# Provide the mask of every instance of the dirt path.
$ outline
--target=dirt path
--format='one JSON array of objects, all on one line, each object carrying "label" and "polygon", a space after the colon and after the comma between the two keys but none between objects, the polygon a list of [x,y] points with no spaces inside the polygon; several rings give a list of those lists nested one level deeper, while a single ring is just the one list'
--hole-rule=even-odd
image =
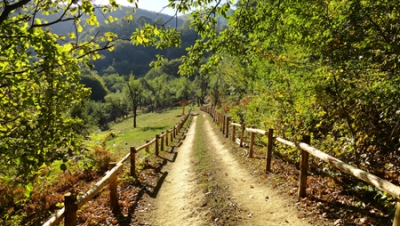
[{"label": "dirt path", "polygon": [[149,218],[150,224],[163,226],[192,225],[208,225],[207,220],[207,209],[201,207],[204,200],[204,195],[199,188],[196,182],[196,175],[192,163],[193,159],[192,152],[193,148],[192,145],[195,137],[196,123],[196,115],[187,133],[182,145],[177,149],[178,155],[175,162],[168,166],[164,171],[168,171],[168,174],[157,196],[154,210]]},{"label": "dirt path", "polygon": [[237,205],[236,209],[240,210],[240,216],[237,221],[231,221],[228,225],[252,225],[256,226],[295,225],[309,225],[305,219],[299,219],[294,203],[290,203],[270,187],[258,183],[246,170],[242,168],[229,151],[219,139],[214,130],[209,117],[201,111],[200,116],[195,117],[183,143],[177,150],[178,155],[175,162],[168,164],[163,171],[168,173],[162,186],[155,199],[148,201],[151,211],[145,213],[146,224],[163,226],[170,225],[221,225],[218,219],[212,217],[210,205],[206,205],[207,199],[206,194],[198,183],[199,175],[196,175],[196,170],[194,165],[195,159],[194,148],[193,144],[196,138],[195,134],[198,117],[202,117],[204,123],[197,125],[203,128],[196,131],[202,131],[209,142],[207,145],[210,150],[209,156],[212,156],[213,171],[218,173],[218,182],[229,190],[228,205]]},{"label": "dirt path", "polygon": [[306,220],[299,219],[294,203],[290,204],[273,190],[272,188],[260,184],[245,170],[240,166],[230,153],[224,146],[224,144],[220,141],[212,128],[209,118],[203,113],[202,117],[206,118],[204,125],[204,129],[216,154],[216,159],[223,169],[226,176],[224,179],[231,187],[231,191],[237,204],[240,208],[248,210],[247,214],[248,218],[240,223],[240,225],[266,225],[270,226],[279,225],[309,225]]}]

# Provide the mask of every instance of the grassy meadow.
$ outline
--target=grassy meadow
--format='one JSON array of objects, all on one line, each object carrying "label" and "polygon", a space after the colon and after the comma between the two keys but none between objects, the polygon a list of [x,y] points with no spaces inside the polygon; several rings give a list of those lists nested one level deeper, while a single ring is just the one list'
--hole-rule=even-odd
[{"label": "grassy meadow", "polygon": [[[145,141],[155,138],[155,135],[164,132],[168,129],[170,129],[181,119],[182,109],[183,108],[180,107],[158,113],[153,113],[139,114],[137,117],[137,128],[133,128],[133,118],[131,117],[110,125],[110,130],[108,131],[93,133],[88,141],[86,141],[85,146],[90,149],[92,147],[101,145],[108,136],[110,136],[105,143],[105,148],[119,159],[119,158],[128,153],[131,146],[137,147],[145,144]],[[112,136],[108,135],[112,132]]]}]

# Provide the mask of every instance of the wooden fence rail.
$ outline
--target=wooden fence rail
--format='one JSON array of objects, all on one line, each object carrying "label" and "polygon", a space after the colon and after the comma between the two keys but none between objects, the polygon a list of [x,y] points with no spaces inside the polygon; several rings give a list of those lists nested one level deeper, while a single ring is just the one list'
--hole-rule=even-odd
[{"label": "wooden fence rail", "polygon": [[[244,136],[244,132],[246,131],[250,133],[249,155],[248,157],[252,157],[253,153],[254,139],[254,134],[260,134],[268,137],[266,160],[266,170],[267,172],[271,170],[271,162],[273,142],[278,142],[298,149],[301,155],[300,164],[299,186],[298,195],[300,197],[305,197],[306,194],[308,167],[309,154],[313,155],[337,169],[345,173],[355,177],[389,194],[393,196],[397,200],[395,214],[393,222],[393,226],[400,226],[400,187],[395,185],[388,181],[378,177],[368,172],[364,171],[346,163],[315,148],[310,145],[310,136],[304,136],[302,142],[292,142],[279,137],[273,137],[273,128],[266,131],[252,127],[251,128],[245,127],[244,123],[240,124],[235,122],[229,123],[232,128],[232,141],[237,141],[236,134],[236,128],[241,128],[241,132],[238,143],[243,148]],[[223,131],[222,126],[219,122],[230,116],[227,116],[217,112],[215,106],[204,106],[199,109],[210,114],[213,119],[220,127],[221,131]],[[229,125],[225,129],[227,135],[229,132]]]},{"label": "wooden fence rail", "polygon": [[[136,178],[135,155],[138,151],[144,150],[149,151],[149,147],[153,144],[155,144],[155,154],[159,155],[159,149],[163,150],[164,149],[163,145],[167,146],[172,143],[178,133],[189,117],[192,110],[193,104],[186,115],[173,127],[164,133],[155,135],[155,138],[136,148],[131,146],[128,153],[117,163],[110,163],[109,168],[104,177],[93,186],[83,195],[78,198],[76,193],[71,193],[69,192],[64,195],[64,207],[58,211],[46,222],[41,226],[50,226],[58,224],[64,219],[64,226],[75,226],[77,223],[77,211],[103,189],[107,185],[109,184],[110,192],[110,208],[113,210],[118,208],[117,176],[118,172],[123,168],[123,163],[128,160],[130,160],[130,175]],[[170,144],[168,140],[168,134],[170,134]]]}]

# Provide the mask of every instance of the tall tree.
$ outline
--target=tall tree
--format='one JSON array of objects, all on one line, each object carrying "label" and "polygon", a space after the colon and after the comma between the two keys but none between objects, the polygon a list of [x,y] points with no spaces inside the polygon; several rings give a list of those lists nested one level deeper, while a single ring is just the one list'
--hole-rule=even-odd
[{"label": "tall tree", "polygon": [[140,103],[143,93],[143,87],[141,82],[139,79],[135,80],[134,76],[131,74],[128,81],[127,80],[126,85],[123,90],[124,96],[125,96],[128,103],[132,110],[133,114],[133,127],[136,128],[137,126],[136,117],[137,119],[137,109]]}]

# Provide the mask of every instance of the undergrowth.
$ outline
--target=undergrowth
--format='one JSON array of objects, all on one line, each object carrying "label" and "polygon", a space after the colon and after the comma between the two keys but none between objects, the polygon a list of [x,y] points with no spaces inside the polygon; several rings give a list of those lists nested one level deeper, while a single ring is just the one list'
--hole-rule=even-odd
[{"label": "undergrowth", "polygon": [[[35,180],[26,186],[22,186],[14,183],[0,180],[0,225],[41,225],[45,219],[49,218],[49,213],[53,212],[63,206],[64,193],[74,190],[84,192],[87,186],[87,183],[101,176],[108,168],[108,164],[114,159],[111,153],[107,150],[105,146],[94,146],[88,151],[84,151],[81,156],[75,156],[65,163],[69,166],[64,172],[60,170],[61,161],[57,162],[50,166],[44,166],[36,173]],[[102,144],[105,144],[106,140],[113,136],[111,133],[104,138]]]}]

